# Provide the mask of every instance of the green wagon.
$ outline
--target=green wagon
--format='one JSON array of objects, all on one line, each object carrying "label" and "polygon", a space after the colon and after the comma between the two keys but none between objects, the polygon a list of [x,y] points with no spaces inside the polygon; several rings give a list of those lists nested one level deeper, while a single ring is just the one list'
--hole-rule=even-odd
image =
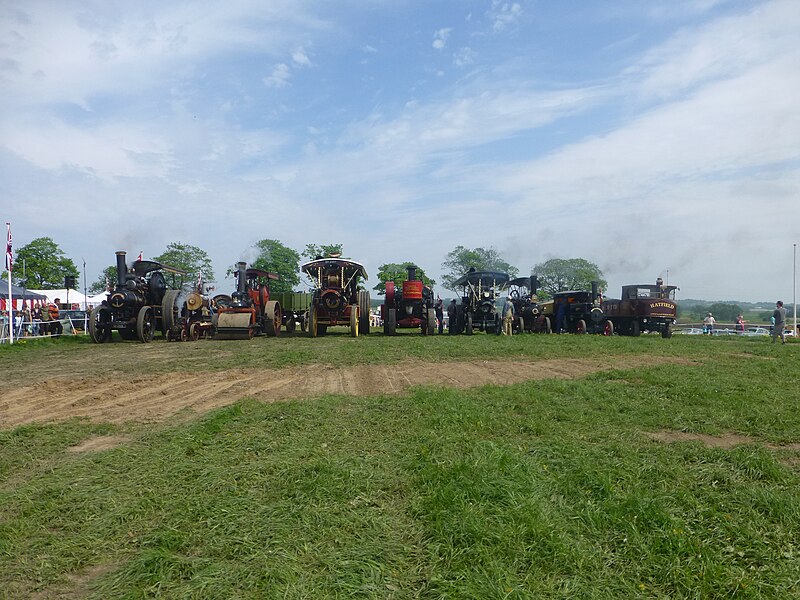
[{"label": "green wagon", "polygon": [[279,302],[283,311],[282,316],[284,329],[288,333],[293,333],[299,323],[302,331],[306,331],[307,316],[311,304],[312,294],[305,292],[281,292],[283,293],[273,294],[275,300]]}]

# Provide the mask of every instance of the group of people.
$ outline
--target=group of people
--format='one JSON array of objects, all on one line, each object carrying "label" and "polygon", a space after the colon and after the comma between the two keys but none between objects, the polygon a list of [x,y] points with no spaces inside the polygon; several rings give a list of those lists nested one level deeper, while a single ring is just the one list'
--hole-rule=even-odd
[{"label": "group of people", "polygon": [[[775,343],[779,336],[785,345],[785,331],[787,322],[786,313],[783,302],[779,300],[776,303],[776,307],[771,318],[771,328],[772,342]],[[705,334],[712,335],[716,321],[711,312],[708,312],[706,317],[703,320],[703,331]],[[736,319],[735,330],[740,333],[744,333],[745,329],[745,321],[742,314],[739,314]]]},{"label": "group of people", "polygon": [[59,319],[60,314],[59,307],[60,299],[56,297],[55,302],[35,301],[31,309],[25,302],[20,309],[14,311],[14,329],[15,337],[20,337],[46,335],[60,335],[63,331],[63,326]]}]

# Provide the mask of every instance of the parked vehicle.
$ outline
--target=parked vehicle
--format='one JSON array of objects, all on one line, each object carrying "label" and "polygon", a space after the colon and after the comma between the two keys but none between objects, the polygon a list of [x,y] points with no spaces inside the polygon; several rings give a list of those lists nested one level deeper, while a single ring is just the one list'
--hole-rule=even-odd
[{"label": "parked vehicle", "polygon": [[603,309],[597,281],[591,283],[591,291],[576,290],[559,292],[553,295],[552,303],[545,304],[545,314],[555,322],[554,332],[559,333],[573,333],[582,334],[591,333],[609,336],[613,335],[615,329],[614,324],[606,315]]},{"label": "parked vehicle", "polygon": [[335,256],[313,260],[301,266],[301,271],[309,277],[313,288],[307,328],[312,338],[326,334],[328,326],[349,325],[352,337],[358,337],[359,330],[369,332],[369,319],[370,299],[368,290],[359,290],[359,282],[368,278],[365,268],[359,263]]},{"label": "parked vehicle", "polygon": [[[112,332],[115,328],[124,340],[133,340],[138,339],[142,342],[151,342],[157,329],[166,334],[164,313],[173,311],[173,306],[168,304],[171,299],[174,303],[175,295],[166,293],[171,289],[180,290],[186,272],[155,261],[145,260],[136,260],[129,271],[126,262],[126,253],[119,250],[116,254],[117,282],[115,288],[101,305],[92,309],[88,322],[89,335],[94,343],[103,343],[112,339]],[[167,275],[171,275],[171,285],[168,286]],[[176,276],[180,276],[180,282],[175,281]]]},{"label": "parked vehicle", "polygon": [[230,297],[223,294],[213,297],[217,308],[217,314],[213,319],[215,331],[214,337],[221,340],[238,339],[250,339],[255,335],[279,336],[282,324],[282,311],[280,303],[270,299],[269,281],[279,279],[277,274],[253,268],[247,269],[245,262],[238,262],[236,271],[237,289]]},{"label": "parked vehicle", "polygon": [[394,281],[386,281],[385,301],[381,306],[381,317],[384,323],[384,334],[389,335],[394,335],[397,328],[419,328],[423,335],[434,335],[436,327],[436,319],[433,294],[431,288],[423,284],[422,280],[417,278],[417,268],[414,264],[407,267],[408,276],[399,289],[395,285]]},{"label": "parked vehicle", "polygon": [[529,332],[534,333],[552,333],[552,323],[550,317],[543,314],[537,297],[538,283],[538,278],[533,274],[531,277],[523,277],[510,280],[508,286],[508,296],[514,307],[515,316],[512,327],[515,333]]},{"label": "parked vehicle", "polygon": [[638,336],[643,332],[651,331],[660,333],[664,339],[672,336],[672,327],[677,317],[677,304],[675,300],[675,292],[678,286],[666,286],[659,277],[654,285],[642,284],[622,286],[621,299],[607,299],[602,302],[602,306],[607,318],[611,320],[617,333],[633,336]]},{"label": "parked vehicle", "polygon": [[453,333],[464,333],[471,336],[475,329],[489,333],[499,333],[501,329],[501,318],[496,307],[496,303],[502,291],[506,288],[510,276],[506,273],[486,271],[477,271],[473,268],[453,283],[455,288],[461,289],[461,302],[457,307],[455,328]]}]

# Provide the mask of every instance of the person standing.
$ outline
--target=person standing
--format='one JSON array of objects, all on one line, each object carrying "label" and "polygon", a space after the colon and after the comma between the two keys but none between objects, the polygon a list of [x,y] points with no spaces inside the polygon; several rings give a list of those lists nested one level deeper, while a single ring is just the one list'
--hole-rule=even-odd
[{"label": "person standing", "polygon": [[785,344],[785,333],[784,333],[786,322],[786,310],[783,306],[783,301],[777,301],[775,311],[773,312],[774,324],[772,335],[772,343],[775,343],[777,336],[781,338],[783,344]]},{"label": "person standing", "polygon": [[59,308],[60,298],[55,298],[55,302],[48,304],[47,310],[51,324],[50,329],[51,334],[58,336],[63,333],[63,327],[59,319]]},{"label": "person standing", "polygon": [[514,314],[514,306],[508,296],[506,296],[502,309],[502,331],[503,335],[512,336],[512,326]]},{"label": "person standing", "polygon": [[444,315],[443,304],[443,300],[439,297],[436,302],[434,308],[436,317],[438,321],[438,333],[439,335],[443,334],[444,320],[443,322]]},{"label": "person standing", "polygon": [[741,334],[744,333],[745,329],[745,321],[742,314],[739,314],[736,319],[736,323],[735,328],[737,332]]},{"label": "person standing", "polygon": [[712,335],[715,322],[715,319],[710,311],[709,311],[703,321],[705,331],[708,335]]},{"label": "person standing", "polygon": [[456,321],[457,317],[456,301],[454,298],[449,304],[447,309],[448,319],[448,331],[449,335],[455,335],[457,325]]}]

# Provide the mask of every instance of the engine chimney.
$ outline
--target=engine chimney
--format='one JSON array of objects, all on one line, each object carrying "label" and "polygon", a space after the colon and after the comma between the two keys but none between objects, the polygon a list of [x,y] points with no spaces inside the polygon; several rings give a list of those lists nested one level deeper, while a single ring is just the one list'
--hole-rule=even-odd
[{"label": "engine chimney", "polygon": [[238,262],[237,290],[239,294],[246,294],[246,270],[247,262]]},{"label": "engine chimney", "polygon": [[538,291],[538,289],[539,283],[537,275],[530,275],[531,295],[536,295]]},{"label": "engine chimney", "polygon": [[408,277],[408,281],[413,281],[417,280],[416,272],[417,268],[415,265],[409,265],[408,267],[407,265]]},{"label": "engine chimney", "polygon": [[592,281],[591,284],[591,300],[593,304],[596,301],[598,297],[598,293],[599,283],[598,281]]},{"label": "engine chimney", "polygon": [[127,270],[126,259],[126,251],[116,251],[116,260],[117,282],[118,287],[123,287],[125,286]]}]

